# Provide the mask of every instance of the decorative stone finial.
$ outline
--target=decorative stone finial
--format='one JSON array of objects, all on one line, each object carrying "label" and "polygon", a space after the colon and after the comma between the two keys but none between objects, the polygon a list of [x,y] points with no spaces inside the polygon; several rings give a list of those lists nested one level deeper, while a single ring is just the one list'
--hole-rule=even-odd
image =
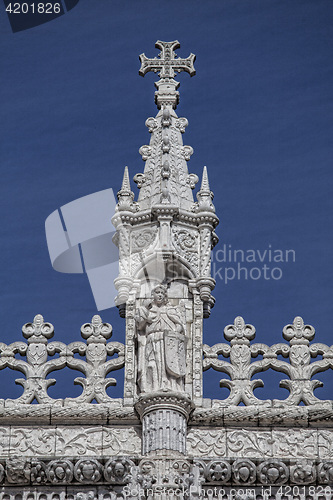
[{"label": "decorative stone finial", "polygon": [[94,343],[101,343],[106,344],[106,340],[110,338],[112,334],[112,326],[108,323],[103,323],[101,317],[98,315],[94,315],[92,319],[91,323],[86,323],[82,325],[81,330],[81,334],[83,338],[87,340],[87,344]]},{"label": "decorative stone finial", "polygon": [[304,320],[298,316],[294,318],[293,324],[286,325],[283,330],[283,337],[292,344],[304,344],[308,345],[310,340],[313,340],[315,333],[315,329],[310,325],[304,325]]},{"label": "decorative stone finial", "polygon": [[28,339],[28,343],[47,343],[47,339],[52,338],[54,334],[54,328],[52,324],[44,321],[43,315],[37,314],[34,318],[33,323],[27,323],[22,327],[22,331],[24,338]]},{"label": "decorative stone finial", "polygon": [[129,167],[125,166],[122,184],[120,191],[117,194],[118,202],[118,208],[122,210],[131,210],[133,207],[134,194],[131,190],[130,183],[128,168]]},{"label": "decorative stone finial", "polygon": [[241,344],[249,344],[249,341],[254,339],[256,330],[254,326],[249,324],[245,324],[244,319],[240,316],[235,318],[233,325],[227,325],[224,330],[224,335],[226,340],[230,341],[233,346],[234,343]]},{"label": "decorative stone finial", "polygon": [[143,77],[148,71],[159,72],[160,80],[154,84],[158,90],[155,94],[155,101],[159,109],[163,106],[171,106],[175,109],[179,101],[179,93],[176,91],[180,83],[174,80],[175,74],[180,72],[185,71],[191,76],[195,75],[194,63],[196,56],[192,53],[185,59],[176,57],[174,50],[180,47],[180,43],[176,40],[171,42],[164,42],[159,40],[155,43],[155,47],[160,49],[161,51],[158,58],[147,58],[144,53],[139,56],[141,63],[139,74]]},{"label": "decorative stone finial", "polygon": [[198,206],[197,205],[198,211],[206,211],[215,212],[215,208],[212,202],[214,195],[210,189],[207,170],[207,166],[204,166],[203,171],[201,187],[197,194]]}]

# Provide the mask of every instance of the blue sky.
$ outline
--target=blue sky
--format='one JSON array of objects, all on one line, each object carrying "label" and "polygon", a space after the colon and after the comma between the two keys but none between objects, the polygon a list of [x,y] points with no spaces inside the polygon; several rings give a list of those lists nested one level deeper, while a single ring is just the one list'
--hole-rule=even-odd
[{"label": "blue sky", "polygon": [[[331,344],[333,281],[332,251],[333,61],[333,3],[329,0],[216,0],[140,1],[81,0],[76,7],[58,19],[32,29],[13,34],[5,14],[0,17],[1,56],[1,204],[2,222],[0,311],[2,324],[1,341],[8,343],[21,339],[21,326],[40,313],[55,326],[55,339],[69,342],[80,339],[80,325],[90,320],[96,309],[87,278],[82,275],[66,275],[55,272],[51,266],[45,241],[44,224],[46,217],[57,208],[75,199],[106,188],[119,189],[124,167],[128,165],[131,177],[145,167],[137,150],[150,139],[144,121],[157,113],[153,98],[155,75],[149,74],[143,79],[138,74],[140,52],[152,58],[159,52],[153,47],[156,40],[180,40],[178,55],[186,58],[191,51],[196,54],[196,76],[180,75],[180,103],[176,113],[189,119],[189,126],[182,139],[195,149],[188,169],[201,176],[202,166],[207,165],[215,206],[221,222],[217,232],[220,238],[218,249],[230,244],[232,249],[294,249],[296,262],[281,263],[282,279],[233,280],[226,284],[217,276],[216,305],[204,326],[205,342],[211,344],[223,341],[223,327],[240,314],[257,328],[257,341],[271,344],[282,341],[282,328],[298,314],[317,329],[316,341]],[[113,324],[113,340],[124,340],[124,323],[114,308],[101,313],[103,320]],[[207,398],[225,396],[228,391],[219,389],[218,381],[224,374],[205,373]],[[75,374],[55,372],[59,387],[49,391],[58,397],[80,393],[79,387],[71,391],[63,381],[75,378]],[[271,387],[255,392],[260,397],[287,397],[287,391],[277,388],[277,377],[262,374]],[[333,399],[332,373],[315,376],[326,381],[325,388],[317,390],[318,397]],[[121,382],[108,393],[119,397],[122,387],[120,371],[113,375]],[[10,385],[0,397],[20,394],[21,389]],[[226,265],[216,262],[217,269]]]}]

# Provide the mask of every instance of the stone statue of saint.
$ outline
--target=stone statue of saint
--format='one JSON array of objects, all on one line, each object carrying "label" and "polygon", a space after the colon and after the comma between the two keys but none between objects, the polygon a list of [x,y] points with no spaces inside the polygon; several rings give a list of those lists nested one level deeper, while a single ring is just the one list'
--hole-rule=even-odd
[{"label": "stone statue of saint", "polygon": [[146,393],[160,391],[184,391],[184,381],[186,365],[185,350],[185,330],[184,326],[185,320],[180,314],[177,308],[168,303],[167,290],[165,286],[159,285],[152,290],[152,299],[145,300],[142,306],[138,308],[135,318],[137,330],[138,352],[138,361],[137,382],[141,393]]}]

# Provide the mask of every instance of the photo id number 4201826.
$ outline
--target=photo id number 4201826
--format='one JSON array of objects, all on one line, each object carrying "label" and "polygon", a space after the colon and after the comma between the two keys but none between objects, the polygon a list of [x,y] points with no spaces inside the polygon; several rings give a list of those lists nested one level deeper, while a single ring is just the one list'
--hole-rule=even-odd
[{"label": "photo id number 4201826", "polygon": [[21,3],[15,2],[17,3],[11,3],[6,7],[6,11],[11,14],[53,14],[59,14],[61,11],[61,3],[56,3],[52,4],[52,3],[35,2],[29,3],[25,2]]}]

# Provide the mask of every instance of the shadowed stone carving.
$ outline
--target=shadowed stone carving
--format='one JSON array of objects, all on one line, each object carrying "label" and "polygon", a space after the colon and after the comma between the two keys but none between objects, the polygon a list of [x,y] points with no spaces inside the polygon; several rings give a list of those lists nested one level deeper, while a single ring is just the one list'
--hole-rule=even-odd
[{"label": "shadowed stone carving", "polygon": [[138,339],[138,383],[141,393],[172,390],[177,391],[184,391],[185,361],[185,328],[179,311],[168,303],[167,291],[166,287],[159,285],[152,290],[152,300],[145,300],[143,305],[136,312],[136,320]]}]

